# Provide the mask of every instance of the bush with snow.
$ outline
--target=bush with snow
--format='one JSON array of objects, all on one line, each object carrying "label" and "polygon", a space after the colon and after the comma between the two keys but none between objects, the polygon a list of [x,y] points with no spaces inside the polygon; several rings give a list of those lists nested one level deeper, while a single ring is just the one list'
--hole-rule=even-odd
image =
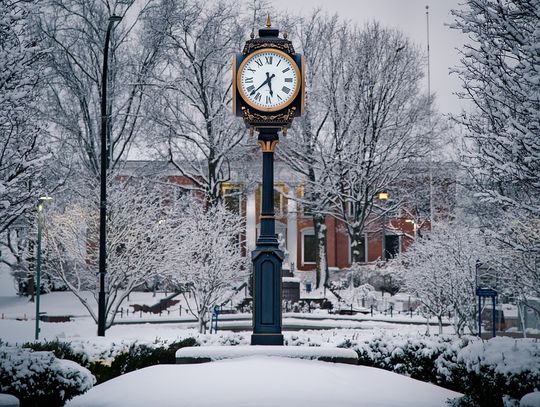
[{"label": "bush with snow", "polygon": [[0,392],[15,395],[21,402],[21,406],[35,406],[39,405],[48,407],[61,406],[68,400],[75,396],[83,393],[90,389],[95,382],[95,377],[85,368],[72,361],[56,358],[52,352],[41,351],[37,352],[22,348],[0,346]]},{"label": "bush with snow", "polygon": [[499,337],[484,341],[473,341],[457,352],[455,363],[450,368],[450,377],[448,383],[452,388],[459,388],[465,395],[464,405],[491,406],[503,406],[503,398],[518,400],[526,394],[540,387],[540,341],[530,339],[514,339],[506,337]]}]

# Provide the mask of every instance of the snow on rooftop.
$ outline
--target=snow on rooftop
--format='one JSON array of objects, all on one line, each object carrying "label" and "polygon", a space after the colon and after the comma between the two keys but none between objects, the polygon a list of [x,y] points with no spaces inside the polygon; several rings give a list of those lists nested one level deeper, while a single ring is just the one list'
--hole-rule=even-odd
[{"label": "snow on rooftop", "polygon": [[194,365],[158,365],[138,370],[113,379],[97,386],[67,403],[66,407],[145,407],[149,406],[176,407],[180,405],[203,407],[237,407],[241,406],[276,407],[314,407],[321,406],[357,407],[361,406],[378,407],[444,407],[448,399],[459,398],[461,394],[390,372],[373,368],[307,360],[259,356],[226,360]]}]

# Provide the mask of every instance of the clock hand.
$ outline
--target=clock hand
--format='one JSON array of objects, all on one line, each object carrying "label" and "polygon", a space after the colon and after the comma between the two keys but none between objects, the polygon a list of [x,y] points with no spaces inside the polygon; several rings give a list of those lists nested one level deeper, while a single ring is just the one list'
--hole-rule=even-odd
[{"label": "clock hand", "polygon": [[271,79],[276,76],[273,73],[270,77],[268,72],[266,73],[267,77],[267,83],[269,87],[270,92],[270,96],[273,96],[273,93],[271,83]]},{"label": "clock hand", "polygon": [[264,86],[269,80],[268,73],[267,74],[267,78],[257,89],[253,90],[250,94],[251,95],[255,94],[258,90]]}]

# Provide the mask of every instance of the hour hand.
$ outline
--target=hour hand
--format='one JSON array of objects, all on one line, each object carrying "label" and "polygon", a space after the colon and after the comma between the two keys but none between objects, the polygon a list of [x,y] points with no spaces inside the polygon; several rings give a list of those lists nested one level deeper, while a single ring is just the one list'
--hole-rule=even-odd
[{"label": "hour hand", "polygon": [[266,81],[269,87],[269,90],[270,96],[273,96],[273,93],[271,83],[271,79],[276,76],[273,73],[270,77],[268,72],[267,71],[266,76],[267,74],[267,79]]}]

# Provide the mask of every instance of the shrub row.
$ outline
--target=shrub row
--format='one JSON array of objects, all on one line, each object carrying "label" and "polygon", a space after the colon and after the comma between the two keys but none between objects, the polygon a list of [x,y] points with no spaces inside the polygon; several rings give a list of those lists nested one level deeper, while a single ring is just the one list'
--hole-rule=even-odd
[{"label": "shrub row", "polygon": [[156,364],[175,364],[175,352],[182,347],[197,345],[197,340],[193,338],[188,338],[183,340],[164,345],[140,344],[134,343],[115,355],[112,360],[91,360],[84,352],[74,350],[71,344],[67,342],[56,341],[34,342],[23,344],[21,348],[7,346],[0,343],[0,393],[5,393],[13,395],[20,399],[21,407],[59,407],[64,405],[66,401],[79,394],[86,392],[96,383],[101,383],[128,372]]},{"label": "shrub row", "polygon": [[[380,368],[409,376],[415,379],[434,383],[465,394],[456,405],[463,407],[503,406],[503,398],[509,407],[526,394],[540,387],[540,342],[533,340],[496,338],[484,342],[471,336],[458,339],[454,336],[407,336],[382,332],[366,337],[350,336],[332,332],[316,334],[299,333],[286,338],[286,344],[290,346],[327,346],[331,343],[339,347],[351,348],[356,351],[362,365]],[[26,344],[22,346],[42,352],[33,352],[34,358],[41,354],[48,362],[42,364],[62,367],[62,363],[54,363],[55,358],[68,359],[88,369],[100,383],[134,370],[157,364],[175,364],[175,352],[182,347],[203,344],[237,345],[249,342],[241,334],[222,334],[187,338],[173,343],[159,342],[151,343],[113,344],[112,348],[102,352],[100,357],[88,356],[88,349],[79,348],[76,344],[56,341]],[[25,373],[18,383],[12,383],[10,388],[17,391],[5,391],[19,397],[24,401],[23,406],[37,406],[34,399],[27,397],[28,388],[39,381],[39,387],[51,395],[51,401],[40,405],[55,406],[91,387],[92,382],[85,373],[74,374],[71,379],[63,379],[69,376],[64,369],[59,374],[58,367],[48,368],[48,373],[38,373],[47,369],[38,369],[34,374],[27,368],[17,369]],[[4,391],[6,383],[11,383],[14,362],[10,364],[0,364],[0,389]],[[0,353],[0,359],[5,359]]]},{"label": "shrub row", "polygon": [[154,346],[150,344],[132,343],[123,351],[115,355],[111,361],[107,360],[90,360],[85,353],[74,351],[71,347],[69,343],[60,341],[40,342],[41,343],[33,342],[25,344],[22,346],[36,350],[46,350],[52,352],[56,357],[71,360],[88,369],[96,378],[98,384],[132,371],[157,364],[175,364],[175,354],[178,349],[188,346],[195,346],[199,344],[195,338],[187,338],[180,341]]},{"label": "shrub row", "polygon": [[526,394],[540,388],[540,342],[533,340],[502,338],[495,338],[488,341],[484,341],[469,337],[459,339],[443,336],[403,337],[399,335],[390,335],[381,333],[365,340],[356,342],[348,339],[339,344],[340,347],[350,347],[358,353],[360,364],[380,368],[409,376],[416,379],[434,383],[465,394],[456,405],[464,407],[501,407],[505,405],[513,405]]}]

